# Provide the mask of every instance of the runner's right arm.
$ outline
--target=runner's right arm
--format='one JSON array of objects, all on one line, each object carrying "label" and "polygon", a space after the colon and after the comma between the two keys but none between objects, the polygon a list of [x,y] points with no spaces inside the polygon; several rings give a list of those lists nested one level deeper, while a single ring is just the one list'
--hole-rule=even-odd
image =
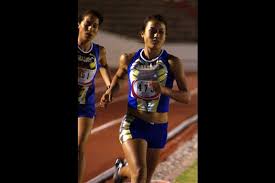
[{"label": "runner's right arm", "polygon": [[107,96],[111,96],[119,91],[121,83],[127,74],[127,70],[128,64],[131,59],[133,56],[133,54],[122,54],[120,57],[119,62],[119,66],[117,71],[112,80],[110,87],[106,91],[101,98],[100,104],[102,107],[106,107],[109,102],[113,99]]}]

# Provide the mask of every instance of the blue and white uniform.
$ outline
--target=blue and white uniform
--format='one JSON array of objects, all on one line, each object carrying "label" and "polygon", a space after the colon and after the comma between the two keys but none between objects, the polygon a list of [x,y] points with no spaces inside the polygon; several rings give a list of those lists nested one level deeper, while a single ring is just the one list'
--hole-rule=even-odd
[{"label": "blue and white uniform", "polygon": [[95,115],[95,88],[94,79],[97,73],[100,66],[99,61],[99,45],[92,43],[91,47],[89,51],[83,51],[79,46],[78,49],[78,117],[86,117],[93,118]]},{"label": "blue and white uniform", "polygon": [[[144,59],[144,49],[139,49],[135,54],[130,62],[128,66],[128,84],[129,88],[128,99],[128,107],[136,110],[148,112],[157,112],[161,113],[169,111],[169,103],[170,97],[158,93],[153,89],[152,85],[152,81],[158,81],[160,85],[168,88],[172,88],[173,86],[174,77],[170,70],[170,66],[168,62],[168,53],[164,50],[162,50],[159,56],[151,60]],[[120,128],[120,142],[122,143],[130,139],[141,138],[146,140],[149,148],[163,148],[166,143],[168,122],[166,123],[161,123],[147,122],[134,116],[128,113],[123,119]]]}]

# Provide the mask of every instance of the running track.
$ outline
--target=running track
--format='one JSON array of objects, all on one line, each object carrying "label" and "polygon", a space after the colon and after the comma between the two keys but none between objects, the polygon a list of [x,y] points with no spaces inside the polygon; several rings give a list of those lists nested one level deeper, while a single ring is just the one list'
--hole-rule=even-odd
[{"label": "running track", "polygon": [[[93,129],[87,143],[85,152],[86,158],[86,168],[84,176],[84,180],[85,182],[95,177],[99,174],[112,167],[117,157],[124,157],[122,149],[120,144],[118,140],[118,135],[119,127],[121,119],[125,113],[127,108],[127,85],[126,81],[123,85],[123,87],[118,94],[113,97],[113,102],[105,109],[98,107],[97,108],[97,115]],[[192,99],[190,104],[182,104],[171,100],[169,116],[169,124],[168,131],[170,131],[178,125],[183,121],[192,116],[197,114],[197,73],[186,73],[188,85],[192,94]],[[189,135],[194,132],[197,128],[196,124],[192,124],[190,128],[188,133],[183,134],[179,135],[172,141],[167,144],[161,156],[163,160],[167,155],[173,151],[178,143]],[[105,85],[98,73],[95,81],[96,85],[97,106],[100,98],[102,94],[105,90]]]}]

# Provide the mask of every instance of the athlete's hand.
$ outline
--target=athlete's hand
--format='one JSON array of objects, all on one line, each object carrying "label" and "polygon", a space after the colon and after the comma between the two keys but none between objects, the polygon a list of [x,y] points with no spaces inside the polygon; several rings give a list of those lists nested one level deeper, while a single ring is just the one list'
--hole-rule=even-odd
[{"label": "athlete's hand", "polygon": [[154,91],[159,94],[160,93],[162,93],[162,87],[158,81],[152,81],[151,84]]},{"label": "athlete's hand", "polygon": [[106,90],[106,91],[102,96],[100,102],[100,107],[102,107],[107,108],[108,102],[109,104],[112,100],[112,93],[110,88]]}]

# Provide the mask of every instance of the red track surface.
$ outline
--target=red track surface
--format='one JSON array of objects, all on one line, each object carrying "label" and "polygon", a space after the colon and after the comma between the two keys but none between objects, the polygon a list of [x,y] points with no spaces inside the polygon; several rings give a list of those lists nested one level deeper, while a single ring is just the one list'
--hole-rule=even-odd
[{"label": "red track surface", "polygon": [[[118,95],[113,97],[113,103],[109,104],[107,109],[97,107],[97,115],[93,129],[94,129],[110,122],[110,121],[117,120],[117,123],[111,126],[91,134],[88,140],[85,153],[86,157],[86,168],[84,176],[84,181],[88,181],[101,173],[106,170],[112,167],[117,157],[124,157],[122,149],[118,139],[118,134],[120,122],[119,118],[120,118],[125,114],[127,106],[127,97],[125,97],[128,91],[126,83],[123,88]],[[191,103],[187,105],[175,102],[170,105],[169,120],[169,124],[168,131],[170,131],[178,125],[183,121],[192,116],[197,114],[197,94],[195,91],[194,94],[192,97]],[[168,142],[161,155],[161,158],[164,159],[173,152],[179,143],[180,142],[187,140],[191,138],[193,133],[197,130],[197,124],[195,123],[189,127],[180,134]],[[197,85],[197,73],[187,73],[187,78],[188,86],[191,90],[196,91]],[[97,91],[101,88],[105,86],[101,77],[96,77],[96,84],[97,102],[102,95],[102,91]]]}]

